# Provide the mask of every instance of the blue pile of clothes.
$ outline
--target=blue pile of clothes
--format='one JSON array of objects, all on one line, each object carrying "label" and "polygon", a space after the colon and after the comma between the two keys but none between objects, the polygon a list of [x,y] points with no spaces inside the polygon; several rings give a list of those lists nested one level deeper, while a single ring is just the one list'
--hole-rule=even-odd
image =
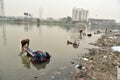
[{"label": "blue pile of clothes", "polygon": [[28,51],[32,53],[34,56],[33,55],[31,61],[34,63],[42,63],[50,59],[51,56],[50,55],[48,52],[44,52],[39,50],[35,51],[33,51],[33,50],[29,48]]}]

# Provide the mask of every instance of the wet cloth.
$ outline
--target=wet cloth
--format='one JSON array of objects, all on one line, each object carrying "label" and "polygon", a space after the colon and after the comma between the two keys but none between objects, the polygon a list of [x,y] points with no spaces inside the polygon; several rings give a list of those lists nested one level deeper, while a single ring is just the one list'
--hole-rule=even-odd
[{"label": "wet cloth", "polygon": [[30,48],[28,48],[29,54],[30,52],[33,56],[32,57],[32,62],[39,63],[46,61],[50,58],[49,53],[45,52],[39,50],[35,51]]},{"label": "wet cloth", "polygon": [[39,52],[41,53],[34,52],[34,57],[32,59],[33,63],[34,62],[40,63],[43,62],[47,60],[46,55],[45,53]]}]

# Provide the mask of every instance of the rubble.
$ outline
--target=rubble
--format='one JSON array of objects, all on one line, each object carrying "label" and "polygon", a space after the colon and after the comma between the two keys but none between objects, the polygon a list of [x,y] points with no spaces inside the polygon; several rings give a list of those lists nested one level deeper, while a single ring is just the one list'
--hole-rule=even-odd
[{"label": "rubble", "polygon": [[74,76],[73,80],[116,80],[118,76],[117,71],[117,67],[120,67],[120,53],[119,51],[115,51],[111,48],[114,46],[120,46],[120,36],[119,38],[120,33],[119,31],[117,32],[112,32],[106,33],[106,34],[101,36],[101,38],[100,38],[94,43],[89,43],[92,45],[99,46],[96,48],[88,49],[89,53],[82,57],[83,58],[79,60],[80,65],[85,67],[85,69],[81,69],[81,68],[76,69],[76,72]]}]

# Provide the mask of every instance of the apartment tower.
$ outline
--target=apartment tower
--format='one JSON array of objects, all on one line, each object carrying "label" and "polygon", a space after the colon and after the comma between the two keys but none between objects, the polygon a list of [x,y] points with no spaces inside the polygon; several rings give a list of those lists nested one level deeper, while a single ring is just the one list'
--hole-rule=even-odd
[{"label": "apartment tower", "polygon": [[72,20],[75,21],[87,21],[88,19],[88,10],[84,10],[83,8],[73,8],[72,15]]}]

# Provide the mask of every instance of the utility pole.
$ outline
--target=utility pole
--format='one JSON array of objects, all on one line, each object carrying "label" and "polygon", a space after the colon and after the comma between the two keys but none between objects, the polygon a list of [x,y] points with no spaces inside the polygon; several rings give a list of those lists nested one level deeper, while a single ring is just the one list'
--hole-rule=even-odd
[{"label": "utility pole", "polygon": [[0,0],[0,16],[4,16],[4,0]]}]

